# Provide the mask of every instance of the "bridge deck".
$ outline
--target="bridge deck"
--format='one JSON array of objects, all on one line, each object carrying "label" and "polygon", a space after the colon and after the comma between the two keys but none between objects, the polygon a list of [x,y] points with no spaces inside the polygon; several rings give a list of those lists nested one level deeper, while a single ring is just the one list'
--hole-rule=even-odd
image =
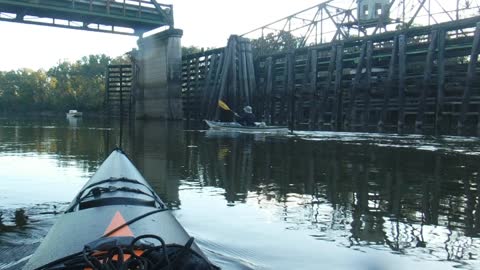
[{"label": "bridge deck", "polygon": [[[125,0],[121,1],[107,0],[39,0],[35,1],[23,0],[0,0],[0,20],[32,24],[43,25],[103,32],[109,32],[121,34],[139,35],[145,32],[164,26],[173,26],[173,10],[172,5],[159,4],[154,0],[149,1],[145,0]],[[133,31],[128,31],[128,29],[133,29]]]}]

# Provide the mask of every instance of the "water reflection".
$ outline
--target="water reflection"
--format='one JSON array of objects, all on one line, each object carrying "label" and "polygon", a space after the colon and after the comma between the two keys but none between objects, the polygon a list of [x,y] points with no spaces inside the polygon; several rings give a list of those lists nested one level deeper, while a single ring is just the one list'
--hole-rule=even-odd
[{"label": "water reflection", "polygon": [[347,144],[336,140],[311,141],[311,138],[293,137],[288,138],[270,137],[260,141],[251,136],[239,134],[235,137],[213,137],[199,133],[186,133],[186,140],[197,147],[187,149],[186,169],[184,173],[188,180],[225,189],[225,199],[229,205],[254,200],[259,208],[268,209],[291,230],[304,230],[313,237],[320,240],[333,241],[350,248],[367,246],[377,249],[389,249],[394,252],[424,257],[433,257],[439,260],[468,260],[477,258],[480,245],[478,238],[480,229],[478,157],[455,154],[446,154],[442,151],[430,151],[398,147],[405,137],[385,148],[375,144],[376,138],[363,138],[357,142]]},{"label": "water reflection", "polygon": [[177,208],[180,203],[179,194],[180,169],[184,158],[183,123],[178,122],[140,121],[136,121],[129,129],[129,139],[126,143],[130,144],[125,148],[136,166],[142,173],[163,200],[172,208]]},{"label": "water reflection", "polygon": [[[133,125],[125,125],[122,145],[135,164],[189,232],[215,261],[226,269],[269,269],[287,267],[291,269],[316,269],[319,263],[333,269],[327,262],[333,258],[350,258],[357,254],[379,254],[390,265],[396,265],[396,258],[406,258],[402,263],[427,261],[427,267],[449,269],[453,260],[458,268],[478,268],[480,221],[480,181],[479,177],[480,141],[476,138],[409,136],[370,134],[302,132],[292,136],[271,136],[267,134],[247,134],[186,130],[181,122],[138,121]],[[0,123],[0,210],[0,269],[17,269],[35,249],[61,211],[118,142],[118,122],[83,119],[74,125],[65,119],[2,119]],[[25,209],[26,222],[15,218],[16,209]],[[296,243],[296,249],[284,244],[284,239]],[[291,257],[279,258],[288,251]]]}]

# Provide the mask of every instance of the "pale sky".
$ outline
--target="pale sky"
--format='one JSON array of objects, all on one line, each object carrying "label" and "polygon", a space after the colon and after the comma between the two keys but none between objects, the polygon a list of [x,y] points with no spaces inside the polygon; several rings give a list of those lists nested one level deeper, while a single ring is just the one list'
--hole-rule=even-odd
[{"label": "pale sky", "polygon": [[[75,61],[84,56],[103,53],[112,57],[116,57],[137,47],[136,43],[137,37],[66,29],[6,22],[0,22],[0,70],[4,71],[25,68],[38,69],[42,68],[47,69],[54,66],[60,61],[64,60]],[[228,38],[231,34],[242,34],[281,18],[323,2],[322,0],[202,0],[159,0],[160,3],[173,4],[175,27],[183,30],[182,46],[213,47],[221,47],[226,46]]]}]

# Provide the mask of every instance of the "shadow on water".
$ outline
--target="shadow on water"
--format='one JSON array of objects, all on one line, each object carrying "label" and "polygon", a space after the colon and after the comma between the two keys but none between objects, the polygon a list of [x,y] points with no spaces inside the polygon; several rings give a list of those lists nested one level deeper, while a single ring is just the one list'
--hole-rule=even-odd
[{"label": "shadow on water", "polygon": [[[201,202],[191,210],[182,206],[183,197],[188,197],[189,192],[202,193],[206,196],[222,196],[226,204],[231,207],[247,204],[259,209],[267,209],[275,218],[275,223],[282,224],[286,230],[301,231],[319,241],[335,242],[339,246],[363,251],[376,250],[410,256],[414,258],[435,261],[453,261],[466,268],[478,257],[480,224],[479,187],[480,183],[477,165],[480,160],[480,141],[475,138],[392,135],[364,133],[300,132],[293,136],[282,137],[265,134],[246,134],[205,131],[183,131],[181,123],[162,123],[145,121],[136,123],[135,127],[130,133],[129,149],[136,164],[160,195],[176,212],[182,222],[182,217],[200,209]],[[235,246],[219,246],[205,241],[204,248],[213,252],[220,264],[245,268],[255,268],[256,263],[248,260],[261,250],[237,254],[233,250],[231,258],[218,257],[218,253],[229,254],[228,249]],[[210,218],[224,225],[227,232],[233,217],[217,216],[212,210]],[[219,233],[203,229],[202,235]],[[213,194],[209,193],[210,188],[216,188]]]},{"label": "shadow on water", "polygon": [[219,187],[225,190],[225,199],[230,206],[252,200],[261,208],[267,208],[274,212],[279,222],[283,222],[286,228],[292,230],[302,230],[318,240],[335,242],[342,246],[362,250],[366,247],[434,260],[452,260],[463,264],[477,259],[479,250],[480,217],[479,140],[475,138],[408,136],[373,134],[304,133],[299,136],[258,138],[248,135],[209,136],[209,134],[191,132],[186,134],[185,140],[196,147],[187,149],[184,174],[186,181],[203,186]]}]

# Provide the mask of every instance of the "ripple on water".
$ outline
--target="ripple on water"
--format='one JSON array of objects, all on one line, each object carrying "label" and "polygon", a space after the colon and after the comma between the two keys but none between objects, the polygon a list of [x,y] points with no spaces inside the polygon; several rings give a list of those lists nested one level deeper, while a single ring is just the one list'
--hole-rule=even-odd
[{"label": "ripple on water", "polygon": [[425,151],[440,151],[448,153],[459,153],[467,155],[480,155],[480,138],[474,137],[448,136],[443,136],[413,135],[388,134],[376,133],[362,133],[340,132],[299,131],[294,133],[299,139],[310,141],[337,141],[352,144],[366,144],[381,147],[402,148],[406,148]]},{"label": "ripple on water", "polygon": [[44,203],[21,208],[25,211],[25,216],[26,224],[20,223],[15,214],[19,210],[10,208],[0,209],[2,216],[2,222],[0,226],[0,241],[2,244],[0,248],[0,270],[12,270],[21,269],[38,247],[41,241],[46,235],[60,213],[68,205],[65,203]]}]

